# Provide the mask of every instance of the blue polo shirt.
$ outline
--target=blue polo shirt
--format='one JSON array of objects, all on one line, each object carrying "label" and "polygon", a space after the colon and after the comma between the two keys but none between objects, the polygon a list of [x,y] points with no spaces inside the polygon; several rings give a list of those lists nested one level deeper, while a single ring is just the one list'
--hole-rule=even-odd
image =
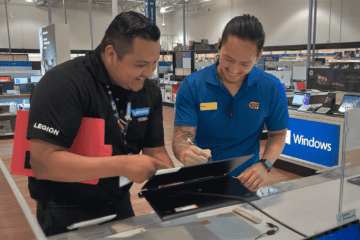
[{"label": "blue polo shirt", "polygon": [[[178,91],[175,106],[175,121],[173,125],[197,127],[195,142],[197,146],[203,149],[210,149],[213,161],[253,154],[255,156],[229,174],[236,177],[247,168],[259,161],[260,140],[264,124],[265,123],[268,130],[273,131],[279,131],[287,128],[289,124],[289,117],[285,90],[278,78],[265,72],[254,66],[247,76],[237,94],[233,97],[225,86],[220,82],[216,70],[217,62],[210,66],[192,74],[185,78]],[[232,106],[232,117],[228,112]]]}]

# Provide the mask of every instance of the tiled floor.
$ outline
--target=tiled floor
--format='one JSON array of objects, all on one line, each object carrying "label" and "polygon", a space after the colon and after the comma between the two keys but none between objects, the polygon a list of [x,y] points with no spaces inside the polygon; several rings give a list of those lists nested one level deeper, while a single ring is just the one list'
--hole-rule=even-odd
[{"label": "tiled floor", "polygon": [[[34,239],[34,236],[30,227],[15,197],[1,170],[0,173],[0,239],[4,240],[23,239]],[[183,166],[180,162],[176,160],[172,152],[172,142],[173,130],[174,112],[173,108],[164,107],[163,112],[165,139],[165,145],[168,152],[173,161],[175,166]],[[131,199],[135,214],[137,216],[153,212],[152,209],[145,199],[139,199],[138,194],[144,184],[134,184],[131,190]],[[27,177],[24,176],[12,175],[12,177],[35,217],[36,209],[34,200],[30,198],[29,192],[27,186]],[[274,168],[268,176],[264,185],[269,185],[298,178],[300,178],[300,176],[278,169]],[[13,138],[8,138],[5,140],[0,140],[0,157],[10,173]],[[261,147],[261,155],[263,151],[266,141],[260,141]]]}]

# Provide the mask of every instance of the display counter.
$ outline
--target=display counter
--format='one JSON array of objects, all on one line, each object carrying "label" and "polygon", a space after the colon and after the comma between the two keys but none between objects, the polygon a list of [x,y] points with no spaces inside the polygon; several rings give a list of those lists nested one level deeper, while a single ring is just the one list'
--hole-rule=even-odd
[{"label": "display counter", "polygon": [[[305,112],[293,110],[289,110],[290,123],[287,134],[285,147],[279,159],[317,170],[340,165],[342,160],[342,152],[344,133],[344,115],[328,114],[322,114],[309,112]],[[346,151],[345,163],[350,163],[354,166],[360,164],[360,145],[356,145]],[[360,136],[360,121],[349,121],[347,126],[351,129],[351,133]],[[350,120],[355,117],[350,116]],[[347,145],[351,145],[350,141]]]},{"label": "display counter", "polygon": [[0,103],[7,102],[15,102],[19,104],[23,103],[23,100],[29,100],[30,96],[30,94],[9,94],[3,93],[5,94],[0,95]]},{"label": "display counter", "polygon": [[[81,229],[71,232],[52,236],[48,238],[56,240],[89,239],[204,239],[254,239],[270,229],[265,222],[272,223],[279,227],[279,231],[274,235],[260,238],[269,240],[282,239],[303,239],[303,237],[293,232],[252,208],[247,204],[239,204],[168,221],[162,222],[158,216],[154,213],[135,217],[124,220]],[[321,231],[336,225],[336,216],[338,212],[340,185],[340,170],[334,171],[290,181],[273,185],[262,189],[262,199],[252,203],[279,220],[307,236],[313,235],[315,231]],[[345,211],[353,209],[360,211],[360,186],[349,183],[345,181],[343,205],[342,210]],[[239,206],[262,220],[261,224],[256,224],[236,215],[232,211]],[[345,169],[345,179],[360,176],[360,166]]]}]

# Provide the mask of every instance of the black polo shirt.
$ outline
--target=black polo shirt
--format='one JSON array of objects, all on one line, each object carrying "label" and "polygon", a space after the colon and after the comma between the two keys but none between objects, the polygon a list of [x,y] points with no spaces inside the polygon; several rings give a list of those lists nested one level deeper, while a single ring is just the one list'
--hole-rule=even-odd
[{"label": "black polo shirt", "polygon": [[[70,149],[77,134],[83,117],[105,119],[105,144],[112,145],[113,155],[137,154],[145,147],[150,148],[164,146],[164,138],[161,90],[151,81],[146,78],[143,88],[138,92],[129,91],[115,85],[111,84],[105,67],[102,61],[99,48],[90,52],[83,57],[79,57],[59,65],[47,72],[37,85],[30,97],[30,110],[27,139],[37,138],[56,145]],[[29,190],[32,198],[38,200],[51,200],[60,203],[68,203],[77,204],[108,203],[114,201],[116,196],[120,196],[124,193],[119,187],[119,177],[100,179],[98,185],[94,185],[79,183],[58,182],[46,180],[38,180],[33,177],[29,177]],[[126,136],[127,148],[124,144],[124,137],[115,117],[107,89],[111,89],[114,100],[120,112],[121,118],[125,116],[127,103],[131,101],[131,110],[140,111],[145,108],[150,109],[148,115],[132,116]],[[44,130],[37,128],[40,124],[50,127]],[[45,131],[51,128],[55,131]]]}]

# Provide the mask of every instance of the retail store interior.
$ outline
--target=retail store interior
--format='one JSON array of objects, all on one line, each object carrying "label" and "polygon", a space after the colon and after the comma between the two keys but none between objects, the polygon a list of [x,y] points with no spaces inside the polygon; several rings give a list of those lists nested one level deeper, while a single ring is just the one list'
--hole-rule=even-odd
[{"label": "retail store interior", "polygon": [[[286,92],[290,123],[287,133],[285,147],[257,194],[262,200],[252,201],[255,205],[309,237],[319,232],[324,235],[312,238],[305,238],[283,226],[245,203],[227,204],[209,207],[205,210],[166,221],[159,218],[156,211],[146,199],[138,197],[145,183],[133,185],[130,191],[135,217],[131,219],[85,228],[51,238],[52,239],[167,239],[165,232],[176,239],[253,239],[271,229],[265,222],[270,222],[279,226],[281,230],[258,239],[359,239],[360,189],[360,94],[360,1],[354,0],[136,0],[0,0],[0,167],[0,239],[38,239],[43,236],[36,224],[36,202],[30,197],[27,175],[15,174],[13,169],[15,128],[18,110],[25,111],[30,109],[30,94],[47,71],[64,62],[82,56],[99,45],[109,24],[118,13],[134,10],[145,15],[158,26],[161,32],[161,53],[151,80],[160,88],[162,96],[163,120],[166,149],[176,168],[185,166],[174,156],[172,145],[174,130],[175,103],[178,89],[187,76],[215,64],[219,56],[218,41],[227,22],[238,15],[247,14],[256,16],[262,24],[266,35],[262,56],[256,63],[256,67],[278,78]],[[350,226],[355,226],[359,238],[324,238]],[[268,137],[265,125],[260,142],[260,160],[264,151]],[[236,208],[246,210],[261,223],[236,214]]]}]

